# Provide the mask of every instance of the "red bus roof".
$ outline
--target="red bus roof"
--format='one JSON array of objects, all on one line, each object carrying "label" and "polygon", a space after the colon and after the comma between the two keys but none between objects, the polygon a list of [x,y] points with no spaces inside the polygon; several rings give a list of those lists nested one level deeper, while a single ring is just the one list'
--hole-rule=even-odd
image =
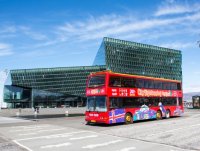
[{"label": "red bus roof", "polygon": [[119,73],[113,72],[109,70],[105,70],[105,71],[94,72],[89,75],[96,75],[107,74],[119,76],[131,77],[138,78],[147,79],[156,80],[160,81],[158,80],[162,81],[171,82],[175,82],[179,83],[182,81],[168,79],[160,78],[151,77],[147,76],[134,75],[128,74]]}]

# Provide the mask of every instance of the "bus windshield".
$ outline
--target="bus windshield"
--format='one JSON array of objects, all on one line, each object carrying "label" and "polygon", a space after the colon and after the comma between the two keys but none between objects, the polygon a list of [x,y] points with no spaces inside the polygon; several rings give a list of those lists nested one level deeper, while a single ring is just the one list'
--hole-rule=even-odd
[{"label": "bus windshield", "polygon": [[105,75],[101,75],[97,76],[93,76],[91,77],[90,78],[88,82],[88,87],[95,87],[104,86],[105,84]]},{"label": "bus windshield", "polygon": [[87,109],[86,107],[87,111],[91,111],[106,112],[107,111],[106,102],[106,98],[104,97],[88,97],[87,100]]}]

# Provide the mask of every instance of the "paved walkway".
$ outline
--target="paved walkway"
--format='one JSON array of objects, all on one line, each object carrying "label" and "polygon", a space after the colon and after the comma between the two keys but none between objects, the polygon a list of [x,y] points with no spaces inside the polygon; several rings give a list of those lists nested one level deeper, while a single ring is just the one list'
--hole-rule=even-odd
[{"label": "paved walkway", "polygon": [[34,109],[29,108],[23,109],[4,109],[0,110],[0,116],[5,117],[19,117],[25,119],[33,119],[38,118],[36,119],[49,118],[54,118],[67,116],[71,117],[76,116],[83,116],[85,112],[85,107],[74,107],[72,108],[41,108],[39,109],[39,113],[35,113]]},{"label": "paved walkway", "polygon": [[20,119],[16,118],[12,117],[14,118],[6,117],[0,117],[0,124],[4,124],[13,123],[18,123],[25,122],[29,122],[29,120]]}]

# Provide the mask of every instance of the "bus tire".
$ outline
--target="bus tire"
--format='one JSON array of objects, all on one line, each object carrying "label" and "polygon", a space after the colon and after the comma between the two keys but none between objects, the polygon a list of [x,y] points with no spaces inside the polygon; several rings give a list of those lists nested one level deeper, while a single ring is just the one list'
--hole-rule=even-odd
[{"label": "bus tire", "polygon": [[169,119],[171,115],[170,110],[166,110],[166,119]]},{"label": "bus tire", "polygon": [[90,125],[92,123],[88,121],[87,121],[85,125]]},{"label": "bus tire", "polygon": [[156,114],[156,118],[157,120],[161,120],[162,118],[162,114],[160,110],[158,110]]},{"label": "bus tire", "polygon": [[125,118],[125,122],[126,124],[130,124],[133,123],[133,119],[131,113],[126,113]]}]

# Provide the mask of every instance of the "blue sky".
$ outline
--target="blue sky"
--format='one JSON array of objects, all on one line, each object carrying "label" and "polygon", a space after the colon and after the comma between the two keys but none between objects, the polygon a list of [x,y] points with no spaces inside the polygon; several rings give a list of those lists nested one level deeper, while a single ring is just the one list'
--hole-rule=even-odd
[{"label": "blue sky", "polygon": [[[137,0],[86,0],[82,1],[76,0],[16,0],[0,0],[0,71],[7,69],[21,69],[32,68],[55,67],[78,66],[91,65],[102,40],[105,36],[166,47],[177,49],[182,51],[183,57],[183,82],[184,92],[195,92],[200,91],[200,75],[199,64],[200,49],[196,41],[200,40],[200,2],[197,0]],[[2,77],[0,77],[1,85],[3,82]]]}]

